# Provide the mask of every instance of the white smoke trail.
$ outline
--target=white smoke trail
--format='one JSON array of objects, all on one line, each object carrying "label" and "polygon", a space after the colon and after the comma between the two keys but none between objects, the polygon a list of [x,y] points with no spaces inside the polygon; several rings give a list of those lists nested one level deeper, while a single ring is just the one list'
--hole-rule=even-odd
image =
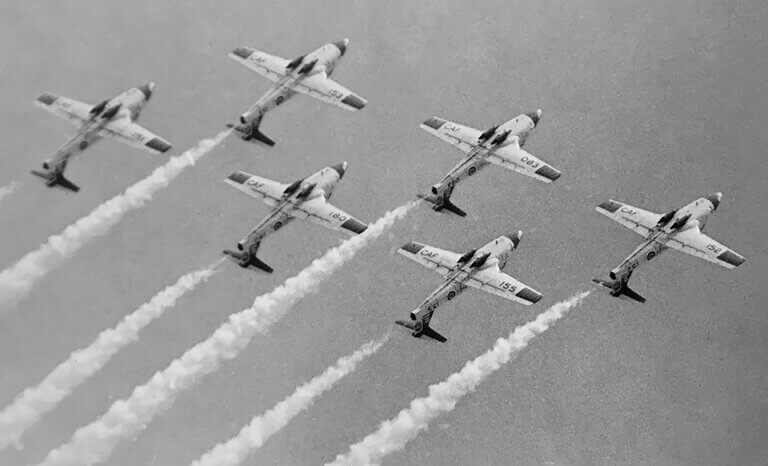
[{"label": "white smoke trail", "polygon": [[0,187],[0,202],[2,202],[4,198],[8,196],[14,192],[18,187],[20,185],[19,183],[15,181],[11,181],[8,185]]},{"label": "white smoke trail", "polygon": [[238,435],[225,442],[218,444],[193,463],[194,466],[213,466],[236,465],[242,462],[248,454],[259,447],[274,434],[284,427],[297,415],[309,407],[318,396],[330,389],[345,376],[354,371],[358,363],[376,352],[389,338],[388,333],[382,340],[368,342],[352,354],[342,357],[333,365],[329,367],[320,375],[295,390],[293,394],[289,396],[261,415],[253,418],[250,423],[241,430]]},{"label": "white smoke trail", "polygon": [[91,213],[65,228],[60,234],[52,236],[37,249],[27,254],[12,266],[0,272],[0,302],[15,302],[24,297],[30,290],[33,284],[73,255],[89,241],[98,236],[106,234],[128,212],[144,205],[159,190],[167,186],[186,168],[190,166],[190,159],[197,160],[204,156],[223,140],[232,130],[226,130],[210,139],[204,139],[195,147],[178,156],[171,157],[169,161],[156,169],[147,177],[127,188],[125,192],[116,196],[97,207]]},{"label": "white smoke trail", "polygon": [[0,451],[19,441],[24,432],[36,423],[43,415],[56,407],[58,403],[71,394],[74,389],[100,370],[120,349],[137,340],[140,331],[174,305],[182,296],[213,276],[224,259],[220,259],[209,266],[180,277],[176,283],[159,292],[149,301],[127,316],[115,327],[102,331],[94,342],[88,346],[72,352],[67,360],[59,365],[36,386],[25,389],[12,403],[0,412]]},{"label": "white smoke trail", "polygon": [[370,226],[363,233],[348,239],[328,251],[309,266],[270,292],[256,298],[251,308],[234,314],[207,339],[191,348],[162,371],[158,372],[145,384],[136,388],[128,399],[115,402],[105,414],[92,423],[77,430],[70,442],[49,452],[43,464],[50,465],[83,465],[106,461],[120,440],[135,436],[149,424],[155,416],[171,406],[178,393],[191,387],[206,375],[215,371],[223,361],[235,358],[247,345],[256,332],[264,332],[287,312],[295,303],[308,294],[314,292],[321,283],[374,239],[380,236],[400,218],[406,215],[418,203],[414,201],[390,211]]},{"label": "white smoke trail", "polygon": [[379,464],[383,457],[389,453],[403,449],[407,442],[416,437],[420,431],[427,429],[429,422],[440,414],[452,410],[461,397],[473,391],[484,379],[507,363],[513,355],[525,347],[532,338],[548,329],[553,323],[582,301],[591,292],[587,291],[557,303],[542,313],[533,321],[518,327],[506,338],[499,338],[492,349],[473,360],[466,363],[462,370],[449,376],[445,381],[429,386],[429,396],[413,400],[408,408],[402,410],[394,419],[382,422],[378,430],[352,446],[345,455],[339,455],[331,465],[346,465]]}]

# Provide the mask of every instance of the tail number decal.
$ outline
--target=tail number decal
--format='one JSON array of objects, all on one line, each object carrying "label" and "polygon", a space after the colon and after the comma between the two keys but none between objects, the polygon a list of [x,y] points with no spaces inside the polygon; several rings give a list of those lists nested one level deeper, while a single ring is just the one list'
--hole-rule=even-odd
[{"label": "tail number decal", "polygon": [[515,292],[517,288],[513,285],[507,282],[502,282],[499,286],[500,289],[514,293]]},{"label": "tail number decal", "polygon": [[540,162],[530,157],[526,156],[522,156],[520,160],[521,160],[521,162],[530,166],[533,168],[535,168],[539,167],[540,163]]}]

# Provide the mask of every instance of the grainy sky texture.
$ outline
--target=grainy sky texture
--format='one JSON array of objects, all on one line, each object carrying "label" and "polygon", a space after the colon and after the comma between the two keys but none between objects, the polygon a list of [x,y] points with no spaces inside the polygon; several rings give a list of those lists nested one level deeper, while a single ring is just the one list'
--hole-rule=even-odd
[{"label": "grainy sky texture", "polygon": [[[35,96],[47,91],[93,103],[150,80],[158,85],[139,122],[173,143],[175,155],[218,133],[268,88],[269,82],[225,56],[239,44],[291,58],[347,36],[352,42],[333,78],[370,101],[364,110],[353,114],[301,95],[267,115],[260,129],[278,143],[269,150],[231,137],[141,207],[37,283],[29,296],[0,312],[0,405],[7,406],[24,388],[38,383],[56,366],[184,274],[213,262],[267,213],[267,207],[221,182],[231,171],[244,170],[287,183],[345,159],[350,166],[332,201],[361,220],[372,221],[424,191],[460,159],[462,153],[419,129],[417,124],[434,115],[482,128],[541,107],[544,116],[525,148],[564,172],[551,186],[493,167],[459,185],[452,200],[470,214],[462,219],[419,207],[351,261],[237,357],[181,395],[136,438],[119,444],[109,464],[187,464],[366,341],[380,338],[440,283],[440,277],[393,252],[410,239],[461,253],[518,228],[525,238],[505,271],[545,294],[541,303],[527,308],[472,290],[437,311],[432,325],[450,339],[446,345],[414,339],[399,328],[384,347],[267,441],[246,463],[313,464],[332,460],[442,380],[553,303],[591,287],[590,278],[604,275],[637,245],[641,237],[593,211],[608,197],[661,213],[718,190],[725,196],[707,226],[708,234],[745,256],[748,262],[732,272],[672,250],[636,272],[631,286],[648,299],[646,306],[620,301],[599,289],[413,441],[385,459],[385,464],[608,464],[623,463],[756,464],[768,457],[768,322],[764,239],[768,236],[768,130],[768,56],[765,52],[768,8],[764,1],[682,1],[278,2],[105,1],[59,2],[0,2],[0,130],[4,140],[0,186],[19,183],[0,205],[0,265],[3,269],[167,160],[109,140],[98,143],[68,167],[68,177],[83,188],[75,196],[46,188],[30,173],[75,131],[70,124],[32,106]],[[231,313],[244,309],[340,241],[339,233],[299,221],[264,242],[259,256],[276,269],[272,276],[242,270],[230,263],[186,296],[23,436],[22,445],[0,452],[0,465],[36,462],[192,346],[208,337]]]}]

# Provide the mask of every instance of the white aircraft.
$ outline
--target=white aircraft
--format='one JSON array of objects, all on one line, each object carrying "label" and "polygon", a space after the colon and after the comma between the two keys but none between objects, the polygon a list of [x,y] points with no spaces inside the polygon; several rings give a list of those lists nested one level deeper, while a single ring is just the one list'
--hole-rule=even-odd
[{"label": "white aircraft", "polygon": [[468,154],[453,169],[431,188],[432,195],[417,195],[423,199],[434,204],[433,209],[439,211],[445,209],[460,216],[466,216],[465,212],[453,204],[450,200],[454,187],[465,177],[474,175],[477,171],[492,163],[537,179],[548,184],[561,176],[559,171],[522,149],[528,137],[541,118],[542,111],[539,109],[534,112],[520,115],[502,124],[493,126],[484,131],[479,130],[433,116],[420,125],[421,128],[457,147]]},{"label": "white aircraft", "polygon": [[224,254],[235,260],[241,267],[262,270],[270,274],[273,269],[256,257],[261,240],[298,217],[307,218],[326,227],[353,235],[361,233],[367,229],[367,225],[327,202],[336,186],[345,173],[347,162],[324,168],[305,179],[297,180],[290,184],[285,184],[240,171],[232,174],[224,181],[254,198],[260,198],[272,208],[271,213],[251,231],[244,239],[237,243],[238,251],[224,250]]},{"label": "white aircraft", "polygon": [[56,115],[67,119],[79,128],[76,134],[57,150],[53,157],[43,162],[42,166],[45,171],[31,170],[33,174],[46,180],[46,186],[57,187],[77,192],[80,188],[63,176],[67,164],[70,158],[82,152],[105,136],[112,137],[124,143],[155,153],[165,153],[171,148],[171,144],[139,125],[135,122],[152,95],[154,83],[150,83],[130,89],[111,99],[105,100],[96,105],[89,104],[72,99],[48,94],[44,94],[38,97],[34,104]]},{"label": "white aircraft", "polygon": [[280,105],[298,92],[302,93],[351,111],[359,110],[366,105],[367,101],[329,78],[349,45],[349,39],[343,41],[327,44],[314,51],[291,60],[285,59],[246,47],[238,47],[228,56],[259,74],[271,80],[274,84],[265,94],[261,96],[251,108],[240,116],[240,125],[226,125],[235,129],[242,139],[261,143],[272,146],[276,143],[258,130],[264,113]]},{"label": "white aircraft", "polygon": [[543,295],[501,271],[506,265],[513,251],[520,243],[522,231],[513,234],[499,237],[479,249],[472,250],[462,255],[420,243],[410,242],[402,246],[397,252],[429,268],[435,270],[447,280],[431,293],[427,299],[423,301],[419,307],[410,313],[410,321],[397,320],[396,323],[413,330],[412,335],[417,338],[424,335],[444,343],[447,339],[431,328],[429,323],[435,310],[442,304],[453,299],[469,286],[482,290],[528,306],[539,301]]},{"label": "white aircraft", "polygon": [[645,237],[645,241],[639,246],[617,267],[609,273],[610,280],[593,279],[594,282],[611,290],[610,294],[615,297],[627,298],[643,303],[645,299],[627,286],[628,280],[635,269],[641,264],[649,261],[668,248],[676,249],[717,264],[726,268],[732,269],[742,264],[745,258],[702,233],[709,215],[716,210],[722,198],[722,193],[718,193],[701,198],[682,207],[662,215],[611,200],[601,203],[596,210]]}]

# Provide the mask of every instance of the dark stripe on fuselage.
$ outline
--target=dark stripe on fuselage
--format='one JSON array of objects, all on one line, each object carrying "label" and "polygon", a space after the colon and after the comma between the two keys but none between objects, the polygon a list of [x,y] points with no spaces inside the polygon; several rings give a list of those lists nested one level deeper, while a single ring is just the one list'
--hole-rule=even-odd
[{"label": "dark stripe on fuselage", "polygon": [[416,254],[417,253],[422,249],[423,249],[425,245],[423,244],[418,243],[414,242],[409,242],[407,243],[400,248],[412,254]]}]

